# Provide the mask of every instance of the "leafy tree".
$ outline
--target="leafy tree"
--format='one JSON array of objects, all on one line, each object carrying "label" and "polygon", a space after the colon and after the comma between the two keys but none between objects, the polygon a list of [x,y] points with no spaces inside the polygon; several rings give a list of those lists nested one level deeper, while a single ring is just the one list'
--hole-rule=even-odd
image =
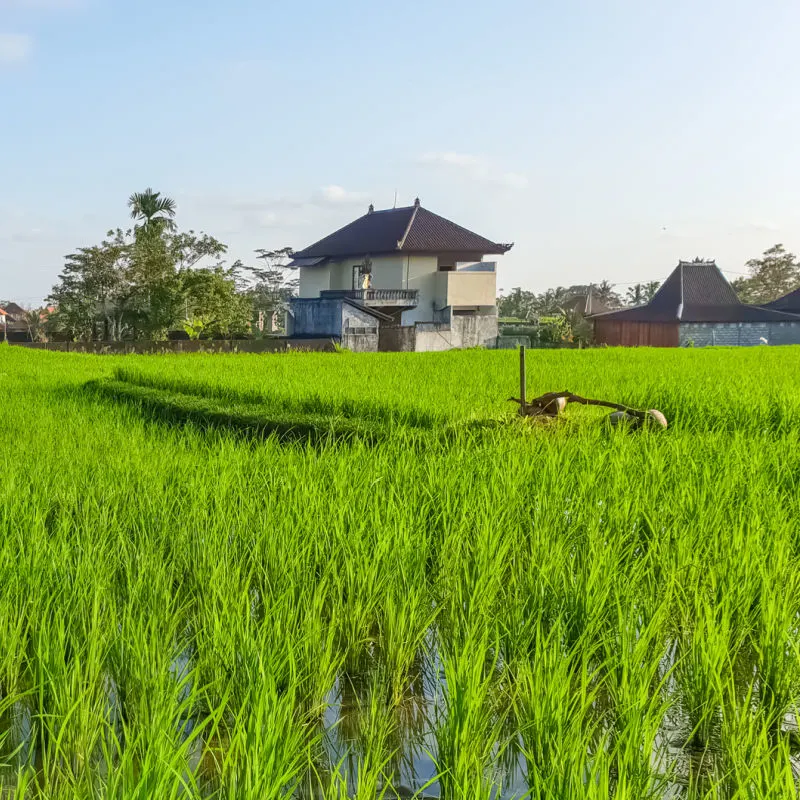
[{"label": "leafy tree", "polygon": [[[203,233],[198,234],[191,230],[182,234],[174,229],[162,230],[153,227],[148,233],[135,232],[131,250],[131,283],[133,287],[130,304],[136,313],[135,330],[148,339],[163,339],[186,315],[186,282],[183,277],[205,259],[213,259],[215,268],[223,268],[222,257],[227,251],[227,247],[215,238]],[[220,319],[219,308],[198,312]],[[228,334],[211,325],[211,333],[223,335]],[[197,307],[197,298],[193,302]]]},{"label": "leafy tree", "polygon": [[200,268],[181,271],[180,276],[182,287],[182,294],[186,309],[184,327],[192,338],[197,338],[201,335],[230,337],[248,333],[252,316],[252,304],[249,297],[237,291],[235,269],[225,269],[219,266],[209,268]]},{"label": "leafy tree", "polygon": [[536,313],[536,296],[532,292],[523,290],[518,287],[514,287],[509,295],[500,295],[497,302],[498,316],[526,320],[532,319]]},{"label": "leafy tree", "polygon": [[563,341],[582,343],[587,343],[592,339],[593,331],[593,327],[591,321],[587,319],[581,311],[575,308],[566,308],[560,310],[560,328]]},{"label": "leafy tree", "polygon": [[[225,245],[206,233],[179,232],[174,224],[175,201],[149,189],[131,196],[129,203],[132,217],[139,223],[132,229],[111,231],[100,245],[81,249],[65,257],[65,266],[49,298],[57,307],[53,323],[73,338],[99,338],[114,340],[130,337],[160,339],[190,316],[211,320],[204,330],[217,335],[229,335],[247,330],[240,317],[250,305],[248,300],[237,295],[233,273],[225,270],[222,259],[227,250]],[[214,265],[204,270],[195,268],[208,259]]]},{"label": "leafy tree", "polygon": [[800,266],[795,255],[785,250],[784,245],[779,243],[766,250],[761,258],[748,260],[745,265],[750,273],[748,277],[739,278],[732,283],[741,301],[749,303],[758,304],[770,302],[794,290],[800,283]]},{"label": "leafy tree", "polygon": [[168,331],[180,319],[182,304],[182,285],[174,262],[170,255],[167,238],[154,228],[148,234],[135,236],[130,249],[131,256],[128,278],[131,287],[128,305],[132,315],[133,330],[136,337],[156,340],[165,339]]},{"label": "leafy tree", "polygon": [[215,238],[202,232],[198,234],[193,229],[183,233],[177,232],[172,233],[166,237],[168,254],[171,260],[179,270],[191,269],[204,259],[213,259],[216,265],[221,265],[221,260],[228,250],[227,246]]},{"label": "leafy tree", "polygon": [[120,229],[107,233],[108,238],[99,245],[79,249],[65,257],[65,266],[48,299],[57,309],[52,321],[55,328],[76,339],[90,339],[95,337],[101,328],[103,338],[107,340],[121,339],[128,320],[128,304],[131,288],[129,283],[130,245]]},{"label": "leafy tree", "polygon": [[[245,290],[252,303],[253,311],[257,319],[271,318],[273,314],[281,310],[290,297],[296,295],[299,282],[295,268],[289,267],[286,262],[294,254],[290,246],[275,250],[261,249],[255,251],[258,259],[262,261],[263,267],[249,267],[239,264],[239,270],[249,275]],[[262,332],[259,326],[258,333]]]}]

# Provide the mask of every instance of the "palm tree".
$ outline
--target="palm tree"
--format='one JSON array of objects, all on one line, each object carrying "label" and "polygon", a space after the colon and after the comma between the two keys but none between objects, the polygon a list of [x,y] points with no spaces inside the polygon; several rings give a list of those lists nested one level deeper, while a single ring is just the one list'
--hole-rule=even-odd
[{"label": "palm tree", "polygon": [[650,281],[644,285],[644,298],[646,302],[650,302],[653,298],[657,292],[661,285],[661,281]]},{"label": "palm tree", "polygon": [[641,283],[637,283],[628,289],[625,298],[627,305],[634,306],[639,306],[644,304],[645,300],[645,288]]},{"label": "palm tree", "polygon": [[620,297],[614,290],[614,286],[608,280],[603,280],[600,284],[593,287],[593,295],[598,301],[610,309],[622,307],[622,302]]},{"label": "palm tree", "polygon": [[154,192],[150,187],[143,192],[138,192],[131,195],[128,201],[128,205],[131,210],[131,216],[134,220],[143,221],[142,229],[148,230],[153,227],[164,228],[174,228],[173,219],[176,213],[176,205],[174,199],[164,196],[162,197],[160,192]]},{"label": "palm tree", "polygon": [[46,341],[46,322],[48,314],[47,310],[42,308],[25,310],[24,319],[31,342],[42,342]]}]

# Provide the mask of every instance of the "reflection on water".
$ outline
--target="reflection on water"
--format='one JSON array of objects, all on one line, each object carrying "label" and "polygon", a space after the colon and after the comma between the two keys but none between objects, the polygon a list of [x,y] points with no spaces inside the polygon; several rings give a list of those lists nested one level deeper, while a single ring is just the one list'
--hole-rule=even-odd
[{"label": "reflection on water", "polygon": [[[439,659],[426,647],[417,652],[400,692],[393,686],[380,659],[366,659],[362,666],[340,672],[323,703],[323,710],[308,730],[308,765],[293,794],[299,800],[372,796],[386,798],[439,797],[448,795],[440,773],[451,766],[439,756],[441,738],[449,723],[448,684]],[[687,689],[687,676],[675,669],[673,646],[663,660],[657,692],[662,694],[664,713],[649,759],[650,786],[663,799],[705,795],[727,785],[732,771],[725,758],[723,714],[720,707],[701,708],[700,701]],[[118,686],[107,678],[106,731],[82,758],[65,765],[51,755],[59,748],[48,728],[37,719],[34,695],[0,707],[0,781],[12,786],[21,768],[31,770],[39,787],[47,786],[43,770],[57,764],[75,772],[88,767],[100,787],[119,762],[125,751],[123,713]],[[507,707],[496,728],[486,768],[487,798],[521,798],[531,791],[531,769],[537,769],[535,743],[526,738],[523,721]],[[193,737],[194,730],[207,724],[203,714],[179,718],[177,738],[188,742],[187,775],[205,798],[227,793],[221,781],[235,720],[225,719],[209,733]],[[598,732],[586,754],[587,781],[592,761],[601,753],[608,755],[615,744],[617,712],[610,697],[599,691],[592,705]],[[794,775],[800,774],[800,734],[795,714],[787,714],[775,736],[787,740]],[[176,696],[182,703],[191,696],[191,659],[187,654],[176,660],[172,672],[177,687]],[[491,686],[502,694],[487,700],[487,708],[501,707],[511,678],[495,665],[497,676],[491,676]],[[758,708],[758,683],[746,669],[743,678],[753,699],[753,713]],[[618,776],[610,773],[609,792],[613,796]]]}]

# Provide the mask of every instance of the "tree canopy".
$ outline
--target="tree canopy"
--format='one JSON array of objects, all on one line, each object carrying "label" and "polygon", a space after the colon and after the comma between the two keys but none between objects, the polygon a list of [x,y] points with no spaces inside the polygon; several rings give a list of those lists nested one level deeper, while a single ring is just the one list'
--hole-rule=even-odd
[{"label": "tree canopy", "polygon": [[559,316],[576,298],[584,297],[591,291],[594,298],[600,301],[608,308],[620,308],[623,303],[613,284],[606,280],[596,284],[574,285],[568,287],[560,287],[550,288],[538,294],[516,287],[508,294],[498,296],[498,316],[531,321],[540,317]]},{"label": "tree canopy", "polygon": [[[100,339],[113,341],[132,338],[164,339],[169,331],[184,330],[191,336],[241,336],[251,332],[255,302],[263,283],[271,287],[275,281],[269,270],[264,274],[254,267],[246,278],[247,268],[240,262],[226,265],[227,246],[211,235],[193,230],[180,231],[175,221],[176,205],[174,200],[148,188],[145,192],[133,193],[127,201],[134,228],[110,230],[100,244],[80,248],[66,256],[64,267],[48,299],[57,307],[50,321],[51,326],[74,339]],[[281,281],[281,291],[274,292],[272,305],[276,308],[285,301],[292,289],[291,281]]]},{"label": "tree canopy", "polygon": [[733,285],[739,297],[743,302],[757,305],[770,302],[792,291],[800,285],[800,264],[794,254],[786,250],[783,244],[778,243],[766,250],[760,258],[747,261],[745,265],[750,275],[733,280]]}]

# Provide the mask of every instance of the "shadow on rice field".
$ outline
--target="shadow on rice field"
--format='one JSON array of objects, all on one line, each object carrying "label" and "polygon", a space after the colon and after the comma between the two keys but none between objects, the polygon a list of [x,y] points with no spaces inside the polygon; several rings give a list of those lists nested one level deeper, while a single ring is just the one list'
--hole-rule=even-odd
[{"label": "shadow on rice field", "polygon": [[455,423],[448,418],[414,410],[402,410],[372,402],[333,402],[316,399],[293,402],[285,397],[261,393],[225,391],[193,383],[136,379],[119,369],[116,377],[87,382],[80,390],[89,397],[131,409],[150,422],[170,426],[191,426],[202,432],[221,432],[242,440],[253,441],[272,439],[282,444],[301,444],[319,448],[360,443],[369,446],[392,440],[416,451],[429,446],[447,446],[457,439],[467,437],[477,444],[482,437],[489,437],[514,425],[530,432],[543,429],[538,423],[520,421],[509,407],[506,419],[488,418]]},{"label": "shadow on rice field", "polygon": [[358,441],[371,446],[386,438],[387,434],[383,426],[369,421],[362,421],[355,418],[308,411],[306,406],[294,407],[284,402],[276,409],[253,403],[235,405],[197,392],[189,394],[136,385],[117,380],[104,380],[88,383],[84,389],[91,396],[129,407],[151,422],[174,426],[190,425],[204,432],[219,431],[244,440],[261,440],[273,438],[282,444],[297,443],[321,447]]}]

